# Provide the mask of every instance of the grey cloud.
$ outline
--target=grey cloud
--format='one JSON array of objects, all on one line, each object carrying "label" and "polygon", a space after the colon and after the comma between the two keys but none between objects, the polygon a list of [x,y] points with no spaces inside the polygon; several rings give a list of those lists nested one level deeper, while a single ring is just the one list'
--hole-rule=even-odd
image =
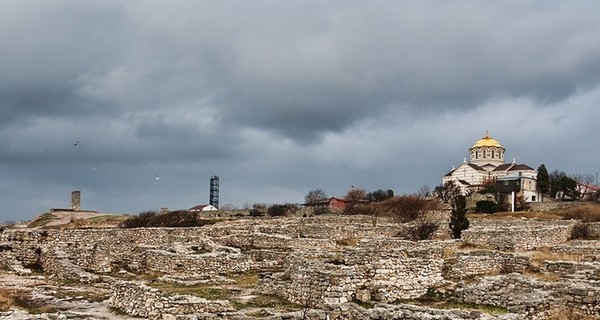
[{"label": "grey cloud", "polygon": [[[99,206],[129,210],[161,204],[151,196],[166,192],[146,183],[159,171],[179,204],[198,201],[194,184],[214,171],[223,175],[229,190],[237,190],[229,202],[261,201],[256,196],[281,185],[283,198],[292,199],[310,187],[321,187],[336,195],[345,192],[349,185],[363,185],[366,189],[392,188],[400,192],[413,190],[424,183],[433,184],[464,156],[464,149],[486,129],[511,146],[518,156],[536,162],[546,161],[543,152],[550,154],[556,167],[573,165],[593,171],[590,160],[551,152],[584,136],[592,137],[590,105],[597,105],[600,74],[599,6],[593,1],[572,2],[520,1],[485,3],[470,1],[439,2],[281,1],[157,2],[55,1],[41,2],[5,1],[0,4],[0,159],[3,181],[23,189],[38,185],[53,195],[83,187]],[[132,190],[130,205],[108,201],[119,193]],[[43,210],[51,197],[38,190],[39,202],[27,211]],[[72,141],[81,139],[81,144],[73,149]],[[579,154],[587,151],[573,144]]]}]

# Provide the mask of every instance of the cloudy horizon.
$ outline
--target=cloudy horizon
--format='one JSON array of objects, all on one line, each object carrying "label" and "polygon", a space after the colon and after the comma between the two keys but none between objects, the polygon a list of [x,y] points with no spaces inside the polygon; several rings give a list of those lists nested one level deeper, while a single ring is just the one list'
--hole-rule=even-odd
[{"label": "cloudy horizon", "polygon": [[352,185],[366,190],[391,189],[397,194],[417,192],[424,184],[432,189],[441,183],[441,177],[468,157],[467,149],[487,132],[506,147],[506,161],[515,160],[535,168],[544,163],[549,171],[594,175],[600,170],[597,127],[600,98],[600,3],[593,1],[506,1],[493,3],[473,1],[208,1],[82,1],[62,0],[35,2],[11,0],[0,2],[0,153],[2,206],[0,221],[29,219],[53,208],[69,207],[71,190],[82,191],[82,209],[131,214],[162,208],[185,209],[208,201],[209,177],[214,174],[220,176],[220,204],[241,207],[254,203],[300,203],[310,189],[321,188],[329,195],[344,195]]}]

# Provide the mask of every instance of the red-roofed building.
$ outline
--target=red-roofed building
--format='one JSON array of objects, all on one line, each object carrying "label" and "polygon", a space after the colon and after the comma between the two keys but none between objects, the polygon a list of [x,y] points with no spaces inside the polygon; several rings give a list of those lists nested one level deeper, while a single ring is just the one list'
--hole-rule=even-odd
[{"label": "red-roofed building", "polygon": [[306,206],[311,207],[320,207],[325,208],[340,209],[344,209],[350,202],[350,201],[344,198],[336,197],[330,197],[332,198],[327,198],[323,199],[310,203],[303,204]]}]

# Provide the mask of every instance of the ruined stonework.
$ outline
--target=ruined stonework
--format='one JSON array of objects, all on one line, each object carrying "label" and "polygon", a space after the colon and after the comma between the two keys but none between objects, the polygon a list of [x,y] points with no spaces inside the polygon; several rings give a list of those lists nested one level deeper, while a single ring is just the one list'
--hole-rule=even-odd
[{"label": "ruined stonework", "polygon": [[81,209],[81,192],[79,191],[73,191],[71,195],[71,210],[76,211],[82,210]]},{"label": "ruined stonework", "polygon": [[151,319],[161,319],[164,315],[195,314],[201,315],[231,312],[235,310],[228,301],[219,300],[213,301],[208,300],[197,297],[184,295],[170,295],[153,288],[147,286],[142,283],[121,281],[117,281],[112,284],[112,294],[110,298],[110,304],[114,307],[122,310],[129,315]]},{"label": "ruined stonework", "polygon": [[471,224],[468,230],[463,230],[462,237],[463,241],[479,246],[497,250],[532,250],[566,242],[572,237],[573,229],[576,223],[575,221],[514,221],[510,222],[496,220],[492,220],[488,222],[478,220],[477,222]]},{"label": "ruined stonework", "polygon": [[[289,217],[261,219],[245,218],[224,221],[198,228],[74,229],[7,229],[0,233],[0,268],[6,272],[26,276],[35,271],[49,278],[95,286],[110,287],[110,306],[128,315],[152,319],[343,319],[545,319],[565,304],[571,312],[592,318],[600,316],[600,264],[597,260],[600,240],[571,240],[574,221],[550,221],[474,219],[462,240],[440,239],[417,241],[406,240],[406,227],[390,219],[380,218],[375,225],[371,217],[327,215],[307,218]],[[167,283],[184,287],[201,284],[220,287],[234,297],[210,299],[158,290],[154,285]],[[507,314],[493,316],[470,307],[466,310],[444,309],[416,305],[421,298],[446,300],[469,305],[490,305],[507,309]],[[286,308],[275,309],[271,307],[244,308],[244,301],[256,295],[275,297],[289,304]],[[235,279],[242,275],[255,275],[257,280],[250,288],[240,288]]]}]

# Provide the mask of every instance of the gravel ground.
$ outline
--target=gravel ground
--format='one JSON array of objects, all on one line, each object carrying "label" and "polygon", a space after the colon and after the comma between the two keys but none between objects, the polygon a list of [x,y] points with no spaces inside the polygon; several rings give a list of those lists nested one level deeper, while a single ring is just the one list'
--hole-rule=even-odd
[{"label": "gravel ground", "polygon": [[94,285],[66,284],[57,282],[38,275],[22,276],[7,271],[0,271],[0,289],[4,292],[13,292],[18,291],[18,295],[26,300],[31,305],[39,308],[31,314],[26,310],[14,304],[7,310],[0,311],[0,319],[20,320],[31,319],[122,319],[129,320],[140,319],[114,313],[109,307],[108,298],[110,294],[110,289],[106,283],[101,283]]}]

